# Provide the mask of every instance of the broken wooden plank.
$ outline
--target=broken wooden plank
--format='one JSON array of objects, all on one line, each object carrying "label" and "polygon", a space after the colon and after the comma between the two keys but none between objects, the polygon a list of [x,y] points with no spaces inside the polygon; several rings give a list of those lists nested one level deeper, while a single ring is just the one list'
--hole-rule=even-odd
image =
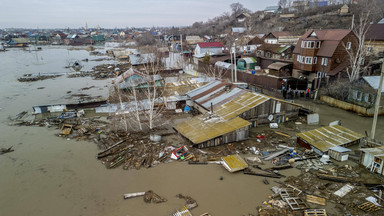
[{"label": "broken wooden plank", "polygon": [[343,197],[348,193],[355,187],[349,184],[347,184],[345,185],[341,188],[335,192],[334,193],[336,196]]},{"label": "broken wooden plank", "polygon": [[331,181],[345,183],[351,182],[349,183],[355,183],[360,184],[360,181],[358,179],[347,177],[336,176],[325,174],[320,173],[316,173],[316,176],[321,179]]},{"label": "broken wooden plank", "polygon": [[322,206],[326,205],[326,199],[324,198],[319,197],[311,195],[306,195],[306,201],[312,203],[320,205],[324,205]]},{"label": "broken wooden plank", "polygon": [[140,196],[144,196],[145,192],[138,192],[136,193],[128,193],[123,195],[124,199],[128,199],[138,197]]},{"label": "broken wooden plank", "polygon": [[290,138],[291,136],[285,133],[281,132],[274,131],[276,132],[273,132],[279,135],[280,135]]},{"label": "broken wooden plank", "polygon": [[251,175],[260,176],[274,178],[281,178],[281,176],[270,173],[258,173],[249,169],[245,169],[243,172],[244,174]]}]

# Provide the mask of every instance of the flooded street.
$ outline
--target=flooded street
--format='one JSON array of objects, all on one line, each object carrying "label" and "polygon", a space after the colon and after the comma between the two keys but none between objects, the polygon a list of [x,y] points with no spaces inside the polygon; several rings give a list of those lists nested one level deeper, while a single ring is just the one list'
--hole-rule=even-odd
[{"label": "flooded street", "polygon": [[[240,173],[230,173],[222,166],[213,164],[207,165],[189,165],[183,162],[172,162],[147,169],[143,168],[139,170],[108,169],[95,158],[99,151],[94,143],[82,141],[68,140],[56,136],[58,129],[44,127],[8,126],[8,116],[14,116],[23,111],[32,111],[32,106],[37,105],[77,102],[70,94],[86,94],[104,97],[108,96],[108,89],[112,79],[94,80],[90,77],[68,78],[64,76],[52,79],[28,83],[17,82],[17,78],[27,73],[60,73],[71,72],[66,67],[69,59],[93,59],[101,57],[90,56],[86,50],[68,50],[64,47],[43,47],[42,51],[32,52],[15,49],[0,53],[0,148],[13,146],[14,152],[0,156],[0,215],[62,216],[75,215],[89,216],[120,215],[128,216],[169,215],[184,206],[184,201],[175,197],[180,193],[193,197],[200,206],[191,211],[195,216],[207,212],[213,215],[224,216],[256,214],[256,206],[261,205],[271,193],[270,188],[276,184],[272,180],[270,185],[263,185],[261,178]],[[298,102],[320,114],[320,125],[326,125],[333,120],[341,120],[344,126],[361,133],[370,132],[372,119],[358,116],[352,113],[324,105],[299,100]],[[143,192],[150,190],[168,199],[164,204],[146,204],[141,197],[124,201],[123,193]],[[384,141],[384,116],[378,119],[376,138]],[[86,71],[99,64],[115,62],[111,61],[89,61],[83,63]],[[282,170],[281,174],[286,174],[300,171],[296,170]],[[87,90],[80,89],[91,86],[96,86]]]}]

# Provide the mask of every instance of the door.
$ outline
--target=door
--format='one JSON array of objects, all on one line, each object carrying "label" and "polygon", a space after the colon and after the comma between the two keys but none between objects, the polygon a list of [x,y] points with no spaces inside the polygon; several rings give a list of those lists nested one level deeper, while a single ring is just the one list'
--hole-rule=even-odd
[{"label": "door", "polygon": [[276,113],[280,113],[281,111],[281,103],[277,102],[276,107]]}]

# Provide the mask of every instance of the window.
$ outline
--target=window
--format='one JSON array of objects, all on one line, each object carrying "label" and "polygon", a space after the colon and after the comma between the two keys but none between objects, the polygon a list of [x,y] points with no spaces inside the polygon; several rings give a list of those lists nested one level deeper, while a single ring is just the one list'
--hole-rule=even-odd
[{"label": "window", "polygon": [[371,53],[372,53],[372,47],[367,47],[367,51]]},{"label": "window", "polygon": [[301,56],[302,55],[297,55],[297,61],[300,62]]},{"label": "window", "polygon": [[364,102],[369,103],[370,103],[370,99],[369,101],[370,97],[370,94],[369,93],[365,93],[364,100]]},{"label": "window", "polygon": [[310,57],[306,57],[305,60],[305,64],[312,64],[312,59],[314,58]]},{"label": "window", "polygon": [[270,52],[266,52],[266,57],[269,58],[271,57],[271,53]]},{"label": "window", "polygon": [[357,100],[360,101],[362,100],[362,94],[363,96],[362,92],[358,91],[357,94]]},{"label": "window", "polygon": [[316,74],[316,78],[325,78],[327,75],[327,73],[321,72],[317,72]]},{"label": "window", "polygon": [[317,44],[316,47],[319,48],[320,48],[321,44],[321,43],[322,42],[318,41],[315,43]]},{"label": "window", "polygon": [[328,65],[328,58],[324,58],[323,56],[322,60],[321,65],[326,66]]},{"label": "window", "polygon": [[317,64],[317,57],[314,57],[313,64]]},{"label": "window", "polygon": [[347,42],[346,47],[347,50],[351,49],[351,42]]},{"label": "window", "polygon": [[352,97],[355,101],[357,98],[357,90],[353,90],[352,93]]},{"label": "window", "polygon": [[302,56],[301,59],[301,63],[304,63],[305,61],[305,56]]}]

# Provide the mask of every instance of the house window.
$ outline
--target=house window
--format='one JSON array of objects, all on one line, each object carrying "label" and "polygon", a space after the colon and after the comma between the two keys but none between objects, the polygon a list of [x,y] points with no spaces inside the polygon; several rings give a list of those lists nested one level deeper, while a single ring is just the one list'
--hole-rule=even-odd
[{"label": "house window", "polygon": [[321,44],[321,42],[319,41],[316,42],[316,47],[319,48],[320,48]]},{"label": "house window", "polygon": [[302,55],[297,55],[297,61],[300,62],[301,56]]},{"label": "house window", "polygon": [[321,72],[317,72],[316,76],[317,74],[316,78],[325,78],[327,75],[327,73]]},{"label": "house window", "polygon": [[301,46],[301,48],[305,48],[305,43],[306,42],[302,41]]},{"label": "house window", "polygon": [[362,100],[362,94],[363,96],[362,92],[358,91],[357,94],[357,100],[360,101]]},{"label": "house window", "polygon": [[324,58],[323,56],[322,60],[321,65],[326,66],[328,65],[328,58]]},{"label": "house window", "polygon": [[367,51],[371,53],[372,53],[372,47],[367,47]]},{"label": "house window", "polygon": [[314,58],[310,57],[306,57],[305,60],[305,64],[312,64],[312,59]]},{"label": "house window", "polygon": [[369,101],[370,97],[370,94],[369,93],[365,93],[364,100],[364,102],[369,103],[370,103],[370,99]]},{"label": "house window", "polygon": [[357,90],[353,90],[352,92],[352,96],[353,100],[356,100],[357,98]]},{"label": "house window", "polygon": [[269,58],[271,57],[271,53],[270,52],[266,52],[266,57]]},{"label": "house window", "polygon": [[308,46],[309,45],[308,49],[309,48],[314,48],[315,47],[315,43],[316,42],[313,41],[309,42]]},{"label": "house window", "polygon": [[317,64],[317,57],[314,57],[313,64]]},{"label": "house window", "polygon": [[347,42],[346,47],[347,50],[350,50],[351,48],[351,42]]}]

